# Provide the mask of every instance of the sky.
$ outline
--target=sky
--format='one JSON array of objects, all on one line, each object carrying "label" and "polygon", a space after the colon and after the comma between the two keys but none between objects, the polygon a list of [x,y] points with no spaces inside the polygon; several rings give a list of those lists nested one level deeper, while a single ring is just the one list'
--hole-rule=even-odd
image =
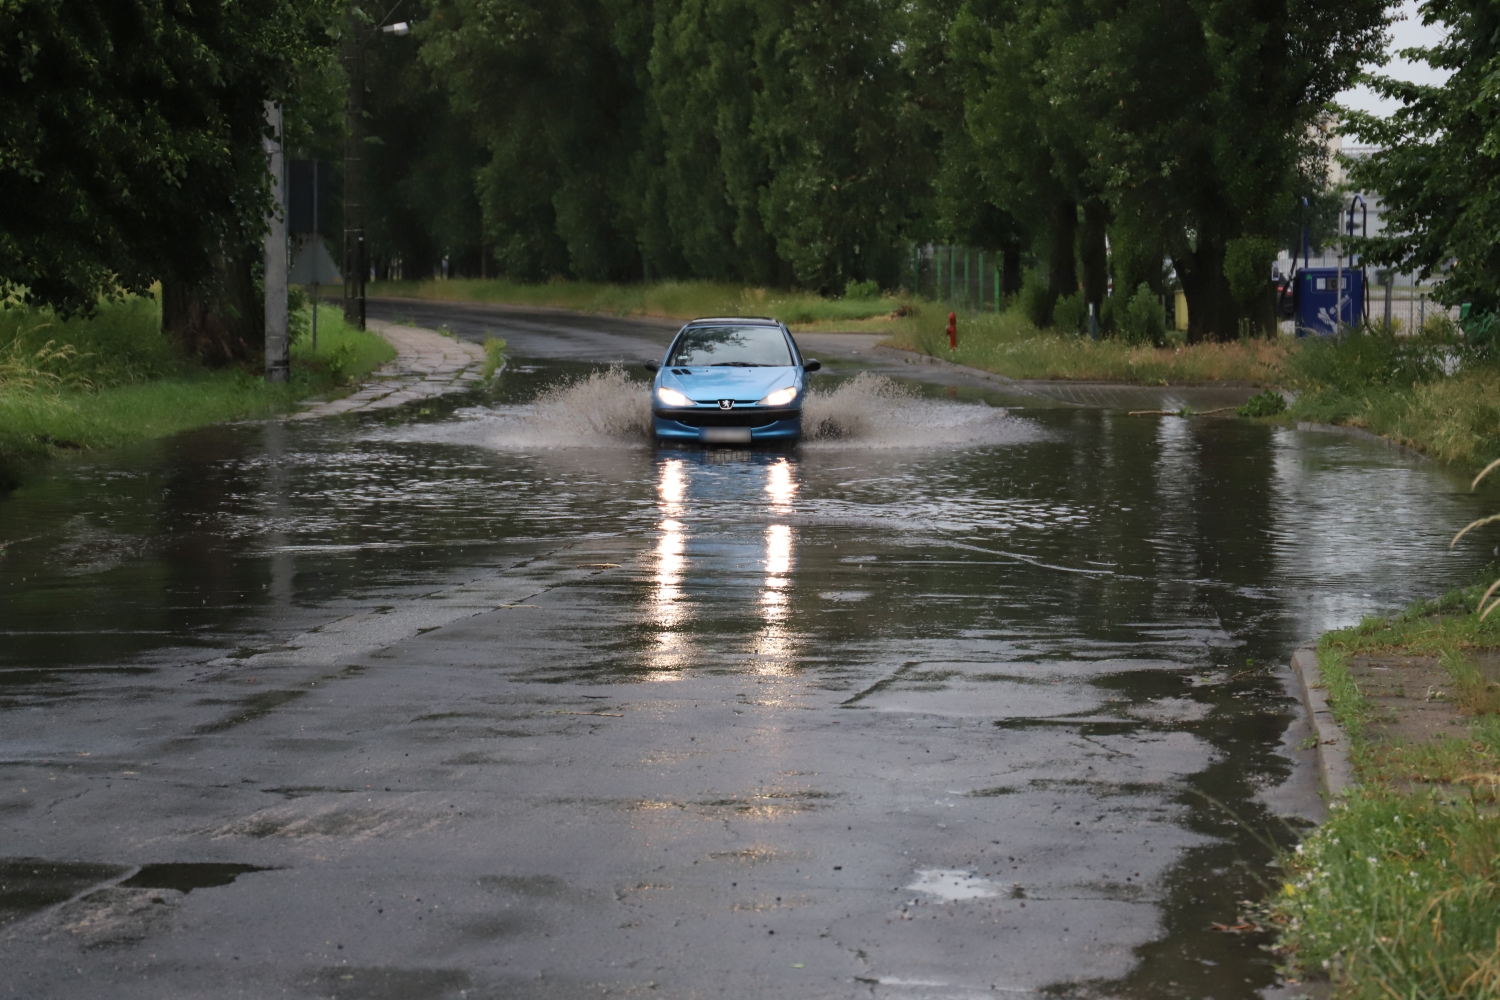
[{"label": "sky", "polygon": [[[1421,23],[1417,0],[1402,0],[1398,17],[1402,18],[1391,26],[1388,49],[1394,57],[1380,72],[1385,75],[1414,82],[1438,84],[1446,78],[1446,74],[1434,70],[1424,63],[1412,63],[1394,56],[1396,51],[1404,48],[1434,44],[1441,40],[1443,32],[1442,25],[1425,26]],[[1382,100],[1367,88],[1360,86],[1344,92],[1336,99],[1339,104],[1352,108],[1379,114],[1388,114],[1397,107],[1397,102]]]}]

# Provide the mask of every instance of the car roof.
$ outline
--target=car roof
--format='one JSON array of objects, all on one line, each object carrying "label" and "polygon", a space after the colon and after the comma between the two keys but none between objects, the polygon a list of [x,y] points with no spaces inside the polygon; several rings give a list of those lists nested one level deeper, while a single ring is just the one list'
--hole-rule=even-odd
[{"label": "car roof", "polygon": [[714,323],[737,323],[751,325],[764,325],[781,326],[780,322],[772,318],[766,317],[705,317],[692,320],[686,326]]}]

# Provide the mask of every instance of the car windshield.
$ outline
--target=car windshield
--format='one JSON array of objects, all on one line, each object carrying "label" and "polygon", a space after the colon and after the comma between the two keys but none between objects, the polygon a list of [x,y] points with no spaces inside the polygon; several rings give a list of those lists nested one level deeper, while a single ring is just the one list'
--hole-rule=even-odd
[{"label": "car windshield", "polygon": [[787,339],[778,327],[765,326],[745,327],[724,326],[720,327],[693,327],[683,332],[676,341],[667,363],[669,367],[683,366],[793,366],[793,361]]}]

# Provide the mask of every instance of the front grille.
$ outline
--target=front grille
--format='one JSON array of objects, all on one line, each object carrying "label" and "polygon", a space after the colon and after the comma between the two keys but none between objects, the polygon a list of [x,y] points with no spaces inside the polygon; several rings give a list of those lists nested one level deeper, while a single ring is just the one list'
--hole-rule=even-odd
[{"label": "front grille", "polygon": [[755,428],[767,426],[780,420],[800,417],[800,410],[787,410],[773,411],[744,409],[740,410],[665,411],[656,411],[655,415],[665,419],[675,421],[691,427],[748,427]]}]

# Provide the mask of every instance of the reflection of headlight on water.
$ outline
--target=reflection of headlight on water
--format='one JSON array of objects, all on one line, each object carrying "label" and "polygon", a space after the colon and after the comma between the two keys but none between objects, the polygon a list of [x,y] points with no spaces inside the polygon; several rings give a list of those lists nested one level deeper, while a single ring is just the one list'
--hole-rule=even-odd
[{"label": "reflection of headlight on water", "polygon": [[658,484],[658,493],[665,512],[669,515],[676,513],[676,509],[686,494],[686,483],[682,461],[673,459],[662,464]]},{"label": "reflection of headlight on water", "polygon": [[790,502],[795,496],[798,487],[792,476],[793,468],[787,459],[783,458],[769,467],[765,491],[770,496],[773,508],[780,510],[788,509]]},{"label": "reflection of headlight on water", "polygon": [[680,392],[663,386],[657,389],[657,395],[661,402],[667,405],[681,407],[694,405],[692,400]]},{"label": "reflection of headlight on water", "polygon": [[792,546],[791,528],[786,525],[771,525],[766,530],[766,571],[767,575],[766,586],[770,588],[784,587],[787,582],[783,577],[790,569]]},{"label": "reflection of headlight on water", "polygon": [[784,675],[790,672],[797,645],[788,632],[785,623],[789,610],[788,577],[791,568],[793,536],[789,525],[769,525],[765,533],[766,556],[764,588],[760,600],[763,627],[756,638],[755,652],[760,660],[759,673],[763,675]]},{"label": "reflection of headlight on water", "polygon": [[794,386],[778,389],[768,394],[758,401],[760,405],[773,406],[787,405],[797,396],[797,390]]}]

